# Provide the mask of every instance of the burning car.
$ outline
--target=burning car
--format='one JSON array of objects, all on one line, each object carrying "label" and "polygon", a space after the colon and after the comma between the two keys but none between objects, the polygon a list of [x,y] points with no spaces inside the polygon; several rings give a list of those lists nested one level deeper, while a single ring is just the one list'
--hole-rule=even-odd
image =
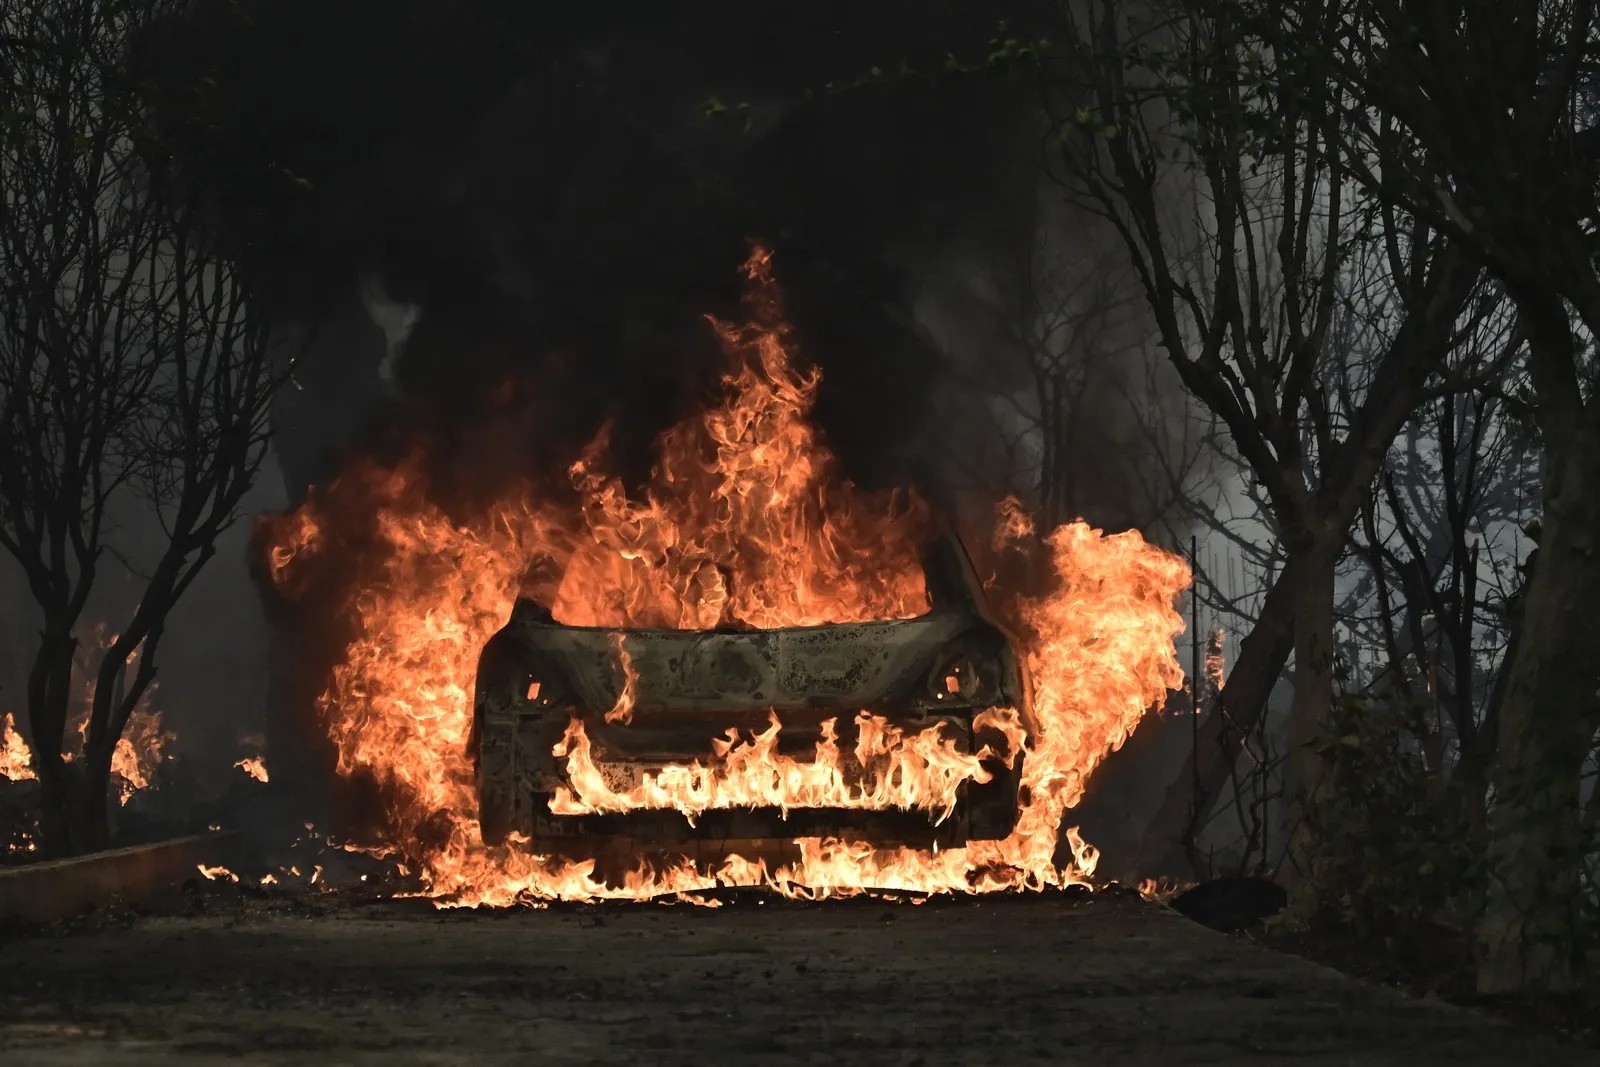
[{"label": "burning car", "polygon": [[969,558],[953,531],[932,540],[922,558],[929,609],[919,617],[772,629],[621,629],[563,624],[532,599],[517,599],[509,622],[486,643],[479,660],[471,738],[483,839],[493,845],[522,837],[538,852],[610,842],[623,849],[658,845],[688,853],[714,848],[749,855],[778,851],[789,838],[833,836],[936,849],[1007,837],[1017,822],[1027,686],[1012,639],[990,614]]},{"label": "burning car", "polygon": [[1094,852],[1065,820],[1094,769],[1182,679],[1172,639],[1184,628],[1174,602],[1191,577],[1185,563],[1130,532],[1106,534],[1079,521],[1039,532],[1016,501],[998,502],[991,527],[974,514],[974,530],[996,554],[995,596],[1008,626],[998,624],[959,540],[933,531],[933,508],[910,488],[865,489],[847,480],[812,420],[821,371],[799,358],[765,249],[745,263],[746,321],[707,319],[728,358],[717,392],[657,436],[648,479],[623,479],[603,428],[567,469],[572,493],[528,479],[477,507],[444,508],[429,495],[436,472],[423,450],[391,465],[362,460],[292,513],[270,520],[264,561],[271,580],[292,601],[333,580],[350,637],[316,706],[344,773],[379,783],[387,843],[414,864],[430,895],[458,906],[541,900],[646,899],[719,887],[767,886],[787,894],[991,892],[1079,883],[1093,874]]}]

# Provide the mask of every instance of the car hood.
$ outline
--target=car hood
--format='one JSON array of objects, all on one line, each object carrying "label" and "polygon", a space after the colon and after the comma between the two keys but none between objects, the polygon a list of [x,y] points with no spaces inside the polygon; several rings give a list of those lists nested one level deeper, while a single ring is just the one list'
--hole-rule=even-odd
[{"label": "car hood", "polygon": [[1005,684],[1015,672],[1001,636],[985,622],[961,615],[929,615],[914,619],[747,632],[589,629],[515,619],[501,635],[516,645],[536,673],[546,672],[584,707],[613,707],[622,695],[627,675],[633,674],[633,707],[641,711],[683,709],[710,711],[767,708],[778,710],[817,707],[865,708],[891,702],[919,701],[928,691],[930,674],[971,644],[981,649],[996,680],[998,702],[1016,702],[1015,684]]},{"label": "car hood", "polygon": [[[923,561],[931,608],[918,618],[761,630],[616,629],[568,626],[555,620],[547,608],[527,598],[518,599],[509,622],[485,647],[478,681],[516,701],[533,679],[561,693],[560,702],[592,709],[612,709],[627,690],[635,712],[697,710],[702,712],[826,708],[864,710],[883,705],[968,706],[1022,705],[1024,683],[1011,641],[990,614],[968,557],[952,531],[932,543]],[[980,684],[954,701],[939,691],[935,674],[959,659],[969,665]]]}]

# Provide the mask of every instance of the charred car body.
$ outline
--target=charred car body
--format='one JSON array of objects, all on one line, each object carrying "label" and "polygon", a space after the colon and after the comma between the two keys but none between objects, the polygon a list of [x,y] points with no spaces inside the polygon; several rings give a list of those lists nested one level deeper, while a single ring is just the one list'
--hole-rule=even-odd
[{"label": "charred car body", "polygon": [[[1011,639],[990,614],[965,550],[952,533],[933,540],[922,559],[930,610],[919,618],[764,630],[613,629],[562,625],[542,605],[519,598],[508,623],[488,641],[478,662],[472,744],[484,840],[497,845],[516,832],[540,851],[558,852],[610,843],[625,851],[660,846],[682,853],[738,848],[746,854],[780,852],[797,837],[845,836],[878,844],[944,848],[1008,836],[1017,820],[1022,753],[980,719],[986,708],[1026,708],[1026,683]],[[983,753],[984,779],[963,782],[953,810],[936,812],[914,808],[739,807],[699,812],[693,819],[672,808],[557,815],[551,803],[569,783],[560,747],[574,718],[582,723],[595,764],[609,785],[623,790],[653,770],[706,759],[716,738],[759,731],[777,714],[782,723],[778,750],[803,760],[835,728],[840,752],[850,752],[857,713],[876,715],[908,735],[937,727],[962,753]],[[607,721],[626,691],[630,706],[627,721]]]}]

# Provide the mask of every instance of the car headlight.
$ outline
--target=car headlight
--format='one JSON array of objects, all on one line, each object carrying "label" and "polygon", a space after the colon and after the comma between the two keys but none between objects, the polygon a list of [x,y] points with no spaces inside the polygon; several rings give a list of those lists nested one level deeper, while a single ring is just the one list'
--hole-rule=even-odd
[{"label": "car headlight", "polygon": [[516,673],[513,687],[517,703],[526,708],[548,708],[566,705],[571,703],[569,690],[557,671],[542,664],[525,665]]},{"label": "car headlight", "polygon": [[957,705],[969,705],[983,699],[986,693],[994,689],[994,681],[988,677],[990,672],[980,665],[979,659],[966,649],[948,653],[936,660],[927,682],[928,696],[936,702]]},{"label": "car headlight", "polygon": [[498,636],[490,641],[480,657],[476,687],[476,702],[481,707],[499,708],[508,711],[529,710],[572,705],[572,691],[564,673],[544,656],[507,639]]}]

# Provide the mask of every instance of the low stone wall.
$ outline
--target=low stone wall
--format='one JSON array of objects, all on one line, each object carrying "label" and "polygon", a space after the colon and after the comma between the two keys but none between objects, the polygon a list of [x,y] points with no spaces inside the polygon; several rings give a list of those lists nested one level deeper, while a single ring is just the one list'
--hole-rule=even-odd
[{"label": "low stone wall", "polygon": [[231,864],[241,841],[238,832],[226,831],[184,837],[158,843],[105,851],[68,859],[41,862],[0,870],[0,921],[29,922],[56,922],[114,904],[130,904],[177,885],[197,873],[197,865]]}]

